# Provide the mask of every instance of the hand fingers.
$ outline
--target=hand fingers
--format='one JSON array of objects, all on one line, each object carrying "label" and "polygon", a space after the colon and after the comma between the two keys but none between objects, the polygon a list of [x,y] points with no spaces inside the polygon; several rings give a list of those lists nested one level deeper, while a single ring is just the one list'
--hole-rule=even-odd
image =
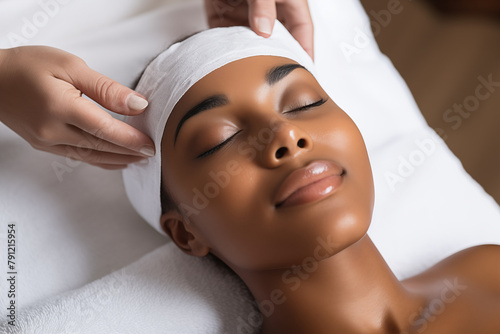
[{"label": "hand fingers", "polygon": [[107,165],[108,169],[114,166],[120,168],[128,164],[137,162],[145,159],[144,157],[127,155],[94,150],[88,148],[76,147],[68,145],[57,145],[43,148],[41,149],[45,151],[75,160],[84,162],[95,165]]},{"label": "hand fingers", "polygon": [[314,61],[314,28],[308,5],[307,0],[289,0],[287,1],[283,1],[278,4],[278,11],[285,20],[285,27],[311,57]]},{"label": "hand fingers", "polygon": [[272,32],[276,18],[276,5],[275,0],[247,0],[249,7],[249,11],[248,15],[251,29],[259,35],[266,37],[270,36]]},{"label": "hand fingers", "polygon": [[204,0],[205,7],[205,11],[208,23],[210,28],[220,27],[241,26],[249,26],[248,17],[248,5],[246,0]]},{"label": "hand fingers", "polygon": [[208,22],[210,27],[222,27],[238,25],[249,25],[253,31],[262,36],[267,37],[271,35],[277,15],[282,22],[291,34],[311,57],[314,61],[314,35],[313,25],[307,0],[209,0],[205,0],[205,9]]},{"label": "hand fingers", "polygon": [[51,146],[60,145],[67,145],[85,149],[90,149],[107,152],[116,153],[127,155],[144,157],[144,154],[117,145],[100,138],[98,138],[72,125],[66,124],[62,124],[58,125],[54,125],[49,129],[42,132],[36,137],[32,136],[30,143],[34,148],[44,150],[44,148],[50,149]]},{"label": "hand fingers", "polygon": [[91,165],[102,168],[108,170],[114,170],[123,169],[127,167],[127,165],[117,165],[99,164],[91,164]]},{"label": "hand fingers", "polygon": [[75,66],[73,66],[75,73],[69,72],[67,74],[70,80],[68,81],[90,98],[102,106],[114,112],[126,115],[135,115],[140,113],[147,107],[148,103],[144,97],[130,89],[107,77],[91,69],[83,62],[75,61]]},{"label": "hand fingers", "polygon": [[61,131],[58,135],[62,138],[56,143],[78,147],[87,148],[99,151],[144,157],[144,154],[135,151],[125,147],[116,145],[101,138],[96,137],[81,129],[73,125],[67,124],[65,131]]},{"label": "hand fingers", "polygon": [[146,156],[154,156],[154,144],[150,138],[135,128],[119,120],[115,119],[104,111],[91,102],[82,97],[78,97],[74,102],[75,111],[70,114],[68,123],[77,127],[98,138],[121,147],[137,152]]}]

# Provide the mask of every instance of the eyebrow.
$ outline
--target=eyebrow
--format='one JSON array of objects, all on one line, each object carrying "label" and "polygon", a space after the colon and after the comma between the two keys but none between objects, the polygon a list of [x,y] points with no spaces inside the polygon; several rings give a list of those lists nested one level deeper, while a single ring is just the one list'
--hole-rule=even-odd
[{"label": "eyebrow", "polygon": [[[183,124],[190,118],[204,111],[227,105],[230,103],[230,102],[227,96],[223,94],[218,94],[209,97],[205,99],[192,108],[182,117],[177,126],[175,133],[174,141],[174,145],[175,145],[178,135]],[[299,64],[295,64],[291,63],[273,67],[269,69],[265,76],[266,83],[270,86],[272,86],[283,79],[294,70],[298,68],[303,69],[307,71],[305,67]]]},{"label": "eyebrow", "polygon": [[307,70],[304,66],[297,64],[285,64],[283,65],[277,66],[272,68],[267,72],[265,77],[266,79],[266,83],[270,86],[272,86],[278,82],[283,79],[294,70],[298,68],[302,69]]}]

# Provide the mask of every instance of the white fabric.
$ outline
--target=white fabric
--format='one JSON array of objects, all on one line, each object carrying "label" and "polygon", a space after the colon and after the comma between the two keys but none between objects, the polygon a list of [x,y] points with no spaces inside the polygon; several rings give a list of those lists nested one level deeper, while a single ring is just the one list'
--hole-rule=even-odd
[{"label": "white fabric", "polygon": [[[122,173],[105,171],[85,165],[69,165],[65,159],[36,151],[4,127],[0,127],[0,276],[5,277],[6,226],[10,221],[18,224],[17,252],[18,273],[16,302],[19,322],[24,324],[22,328],[3,326],[14,333],[70,333],[63,328],[78,325],[77,333],[237,333],[239,325],[243,331],[249,326],[252,307],[241,289],[228,277],[204,261],[189,258],[169,245],[161,246],[166,240],[140,218],[130,205],[120,182]],[[407,87],[390,62],[381,54],[368,30],[368,19],[357,0],[334,1],[310,0],[315,29],[315,61],[318,79],[327,92],[357,123],[365,139],[373,168],[376,191],[376,205],[370,235],[398,278],[407,277],[464,248],[487,243],[500,244],[500,215],[498,205],[465,172],[459,162],[442,142],[424,152],[415,142],[434,137],[419,112]],[[173,8],[163,0],[153,1],[123,0],[74,0],[61,7],[59,13],[29,42],[56,46],[81,56],[93,68],[125,84],[131,84],[152,58],[177,38],[205,28],[201,0],[177,2]],[[0,47],[11,47],[6,32],[21,32],[23,16],[29,19],[41,9],[37,2],[8,0],[0,2]],[[391,188],[386,180],[387,172],[398,173],[398,167],[413,156],[413,162],[421,150],[426,158],[413,168],[400,168],[405,177]],[[2,278],[0,282],[0,322],[5,322],[8,283]],[[68,167],[59,180],[52,166],[55,161]],[[345,46],[352,45],[358,51],[346,57]],[[215,287],[216,294],[210,294],[209,286]]]},{"label": "white fabric", "polygon": [[183,254],[172,242],[156,249],[138,261],[101,279],[87,284],[84,288],[61,294],[37,306],[23,309],[18,315],[18,321],[15,328],[0,325],[0,333],[45,334],[79,334],[83,333],[102,334],[172,333],[179,334],[253,333],[259,327],[250,325],[259,323],[260,317],[256,307],[249,301],[251,297],[244,285],[229,269],[223,269],[215,265],[207,258],[196,258]]},{"label": "white fabric", "polygon": [[263,55],[278,56],[289,58],[306,67],[314,75],[314,65],[310,57],[280,22],[276,21],[272,35],[268,38],[260,37],[247,27],[240,26],[209,29],[195,35],[182,42],[174,44],[156,58],[146,69],[135,91],[145,96],[149,103],[145,112],[138,116],[127,118],[127,122],[152,138],[156,148],[156,155],[148,159],[147,163],[139,163],[131,164],[124,170],[123,175],[126,192],[131,202],[141,216],[161,233],[167,235],[160,226],[161,206],[160,194],[162,157],[161,152],[161,143],[165,126],[173,109],[182,96],[188,91],[191,86],[213,71],[231,62],[248,57]]}]

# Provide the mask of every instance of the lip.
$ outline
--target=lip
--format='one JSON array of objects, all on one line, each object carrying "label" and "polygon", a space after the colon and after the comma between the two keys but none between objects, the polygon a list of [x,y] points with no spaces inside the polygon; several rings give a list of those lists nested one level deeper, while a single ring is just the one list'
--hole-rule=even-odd
[{"label": "lip", "polygon": [[274,203],[276,208],[298,205],[316,201],[332,194],[341,184],[343,180],[344,171],[340,166],[332,161],[324,160],[316,160],[303,167],[295,170],[287,176],[280,186],[276,195]]}]

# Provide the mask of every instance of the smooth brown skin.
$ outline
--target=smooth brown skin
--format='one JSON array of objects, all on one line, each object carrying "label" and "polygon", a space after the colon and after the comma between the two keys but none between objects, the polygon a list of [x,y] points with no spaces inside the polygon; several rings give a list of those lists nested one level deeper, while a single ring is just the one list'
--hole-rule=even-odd
[{"label": "smooth brown skin", "polygon": [[[274,86],[268,86],[263,77],[270,67],[294,62],[283,57],[258,56],[238,60],[216,70],[193,85],[177,104],[165,128],[162,146],[164,184],[177,204],[193,205],[194,189],[201,189],[214,179],[209,174],[226,170],[230,160],[240,168],[198,214],[172,211],[165,213],[160,220],[165,230],[183,252],[196,256],[216,255],[238,274],[249,288],[260,305],[275,299],[274,311],[264,316],[262,333],[496,333],[500,332],[500,271],[499,267],[500,247],[490,245],[471,248],[456,254],[424,273],[402,282],[398,281],[366,233],[371,220],[374,193],[370,164],[362,137],[352,120],[330,99],[311,74],[303,69],[296,69]],[[342,185],[331,195],[318,201],[291,207],[276,208],[273,198],[284,179],[293,171],[317,159],[333,160],[345,169]],[[456,278],[467,287],[451,302],[446,304],[446,310],[429,321],[417,317],[445,287],[443,280]],[[185,122],[174,146],[174,133],[180,119],[192,107],[209,96],[223,93],[227,95],[232,104],[199,113]],[[237,148],[247,147],[263,128],[274,128],[272,140],[261,146],[255,145],[254,158]],[[321,98],[328,99],[322,106],[297,113],[282,113],[313,102]],[[195,157],[240,131],[230,142],[213,154],[199,159]],[[319,238],[331,246],[329,254],[324,248],[318,253]],[[286,147],[286,154],[278,159],[274,153],[281,147]],[[305,259],[318,258],[316,267]],[[299,139],[305,139],[305,147],[296,146]]]}]

